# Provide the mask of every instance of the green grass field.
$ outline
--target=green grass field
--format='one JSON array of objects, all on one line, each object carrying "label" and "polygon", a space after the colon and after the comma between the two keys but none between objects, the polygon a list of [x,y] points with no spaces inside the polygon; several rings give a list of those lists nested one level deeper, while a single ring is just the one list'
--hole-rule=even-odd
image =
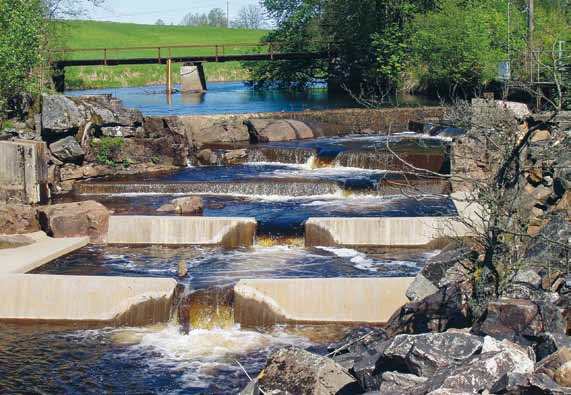
[{"label": "green grass field", "polygon": [[[177,45],[193,45],[255,43],[267,32],[261,30],[250,30],[203,27],[143,25],[135,24],[87,21],[64,21],[59,23],[60,46],[67,48],[104,48],[149,47]],[[100,67],[72,67],[66,69],[66,88],[71,89],[81,89],[151,85],[165,83],[166,77],[165,65],[155,65],[112,66]],[[248,72],[237,62],[205,63],[207,81],[234,81],[248,79]],[[158,49],[130,51],[108,51],[107,56],[109,60],[118,57],[158,57]],[[194,55],[214,55],[214,48],[195,48],[193,49],[175,49],[171,51],[171,56]],[[63,55],[65,59],[101,59],[105,56],[102,50],[91,52],[76,52]],[[228,47],[224,50],[229,54],[251,53],[261,48]],[[174,83],[178,83],[180,64],[173,64]],[[161,56],[166,58],[167,54],[163,49]]]}]

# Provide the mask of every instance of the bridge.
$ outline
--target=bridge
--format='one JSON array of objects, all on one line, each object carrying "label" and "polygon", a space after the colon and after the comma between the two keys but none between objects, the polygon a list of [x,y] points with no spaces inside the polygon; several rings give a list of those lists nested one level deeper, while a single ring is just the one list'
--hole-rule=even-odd
[{"label": "bridge", "polygon": [[331,43],[311,42],[306,43],[308,47],[318,47],[318,50],[298,51],[292,51],[286,48],[287,44],[283,42],[267,42],[263,43],[250,43],[194,45],[157,46],[114,48],[63,48],[50,51],[50,62],[53,72],[54,85],[57,91],[63,92],[65,88],[65,69],[69,67],[86,66],[101,66],[144,65],[157,64],[166,66],[166,93],[172,93],[172,63],[184,63],[181,71],[182,89],[188,91],[206,91],[204,70],[201,64],[207,62],[256,61],[307,60],[312,59],[326,59],[332,57]]}]

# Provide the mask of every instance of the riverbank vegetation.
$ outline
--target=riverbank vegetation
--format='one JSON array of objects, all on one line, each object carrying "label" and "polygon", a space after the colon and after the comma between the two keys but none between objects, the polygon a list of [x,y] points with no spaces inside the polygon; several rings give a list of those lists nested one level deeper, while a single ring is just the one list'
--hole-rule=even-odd
[{"label": "riverbank vegetation", "polygon": [[[289,88],[305,87],[317,79],[326,78],[339,87],[367,94],[389,93],[399,90],[416,91],[441,96],[471,95],[485,87],[492,85],[497,77],[499,62],[510,60],[514,65],[521,64],[527,44],[527,1],[483,0],[475,1],[453,0],[429,0],[423,1],[401,0],[382,1],[368,0],[356,3],[342,0],[320,1],[287,1],[263,0],[263,4],[276,22],[277,28],[265,36],[265,40],[280,41],[285,40],[290,51],[307,48],[307,41],[313,41],[315,50],[323,49],[325,43],[330,41],[336,63],[330,65],[327,60],[309,60],[302,62],[270,62],[250,64],[253,84],[259,86],[276,85]],[[571,50],[571,8],[567,1],[536,1],[534,49],[551,51],[562,40]]]}]

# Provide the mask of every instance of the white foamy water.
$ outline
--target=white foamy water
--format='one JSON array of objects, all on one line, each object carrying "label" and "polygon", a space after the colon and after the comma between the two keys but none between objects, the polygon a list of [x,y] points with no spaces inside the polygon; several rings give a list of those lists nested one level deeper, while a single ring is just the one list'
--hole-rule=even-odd
[{"label": "white foamy water", "polygon": [[348,258],[355,267],[362,270],[376,272],[384,266],[402,266],[412,268],[418,268],[417,262],[393,260],[381,260],[368,257],[366,254],[353,249],[332,247],[324,247],[322,246],[317,248],[331,253],[342,258]]},{"label": "white foamy water", "polygon": [[262,333],[254,331],[243,330],[237,325],[227,329],[216,328],[211,330],[201,329],[192,330],[187,334],[182,333],[179,326],[171,324],[159,330],[149,330],[145,328],[130,328],[123,331],[119,330],[114,333],[115,338],[126,337],[134,342],[125,353],[153,353],[148,362],[150,366],[160,366],[171,369],[185,372],[181,379],[183,387],[206,387],[211,383],[213,378],[223,374],[243,375],[235,360],[240,360],[244,365],[263,362],[265,358],[272,350],[283,347],[293,345],[300,347],[307,347],[312,344],[304,338],[287,334],[277,329],[269,333]]}]

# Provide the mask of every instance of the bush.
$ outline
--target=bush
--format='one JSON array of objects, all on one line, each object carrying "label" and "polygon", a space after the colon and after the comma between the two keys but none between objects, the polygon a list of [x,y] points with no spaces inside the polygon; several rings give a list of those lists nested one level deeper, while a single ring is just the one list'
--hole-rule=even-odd
[{"label": "bush", "polygon": [[0,116],[9,110],[8,105],[13,98],[24,93],[38,93],[38,83],[31,73],[41,62],[41,53],[44,22],[42,16],[41,0],[0,0]]},{"label": "bush", "polygon": [[92,147],[97,151],[96,160],[100,164],[113,166],[118,163],[114,160],[120,155],[124,142],[124,138],[120,137],[103,137],[100,139],[91,141]]}]

